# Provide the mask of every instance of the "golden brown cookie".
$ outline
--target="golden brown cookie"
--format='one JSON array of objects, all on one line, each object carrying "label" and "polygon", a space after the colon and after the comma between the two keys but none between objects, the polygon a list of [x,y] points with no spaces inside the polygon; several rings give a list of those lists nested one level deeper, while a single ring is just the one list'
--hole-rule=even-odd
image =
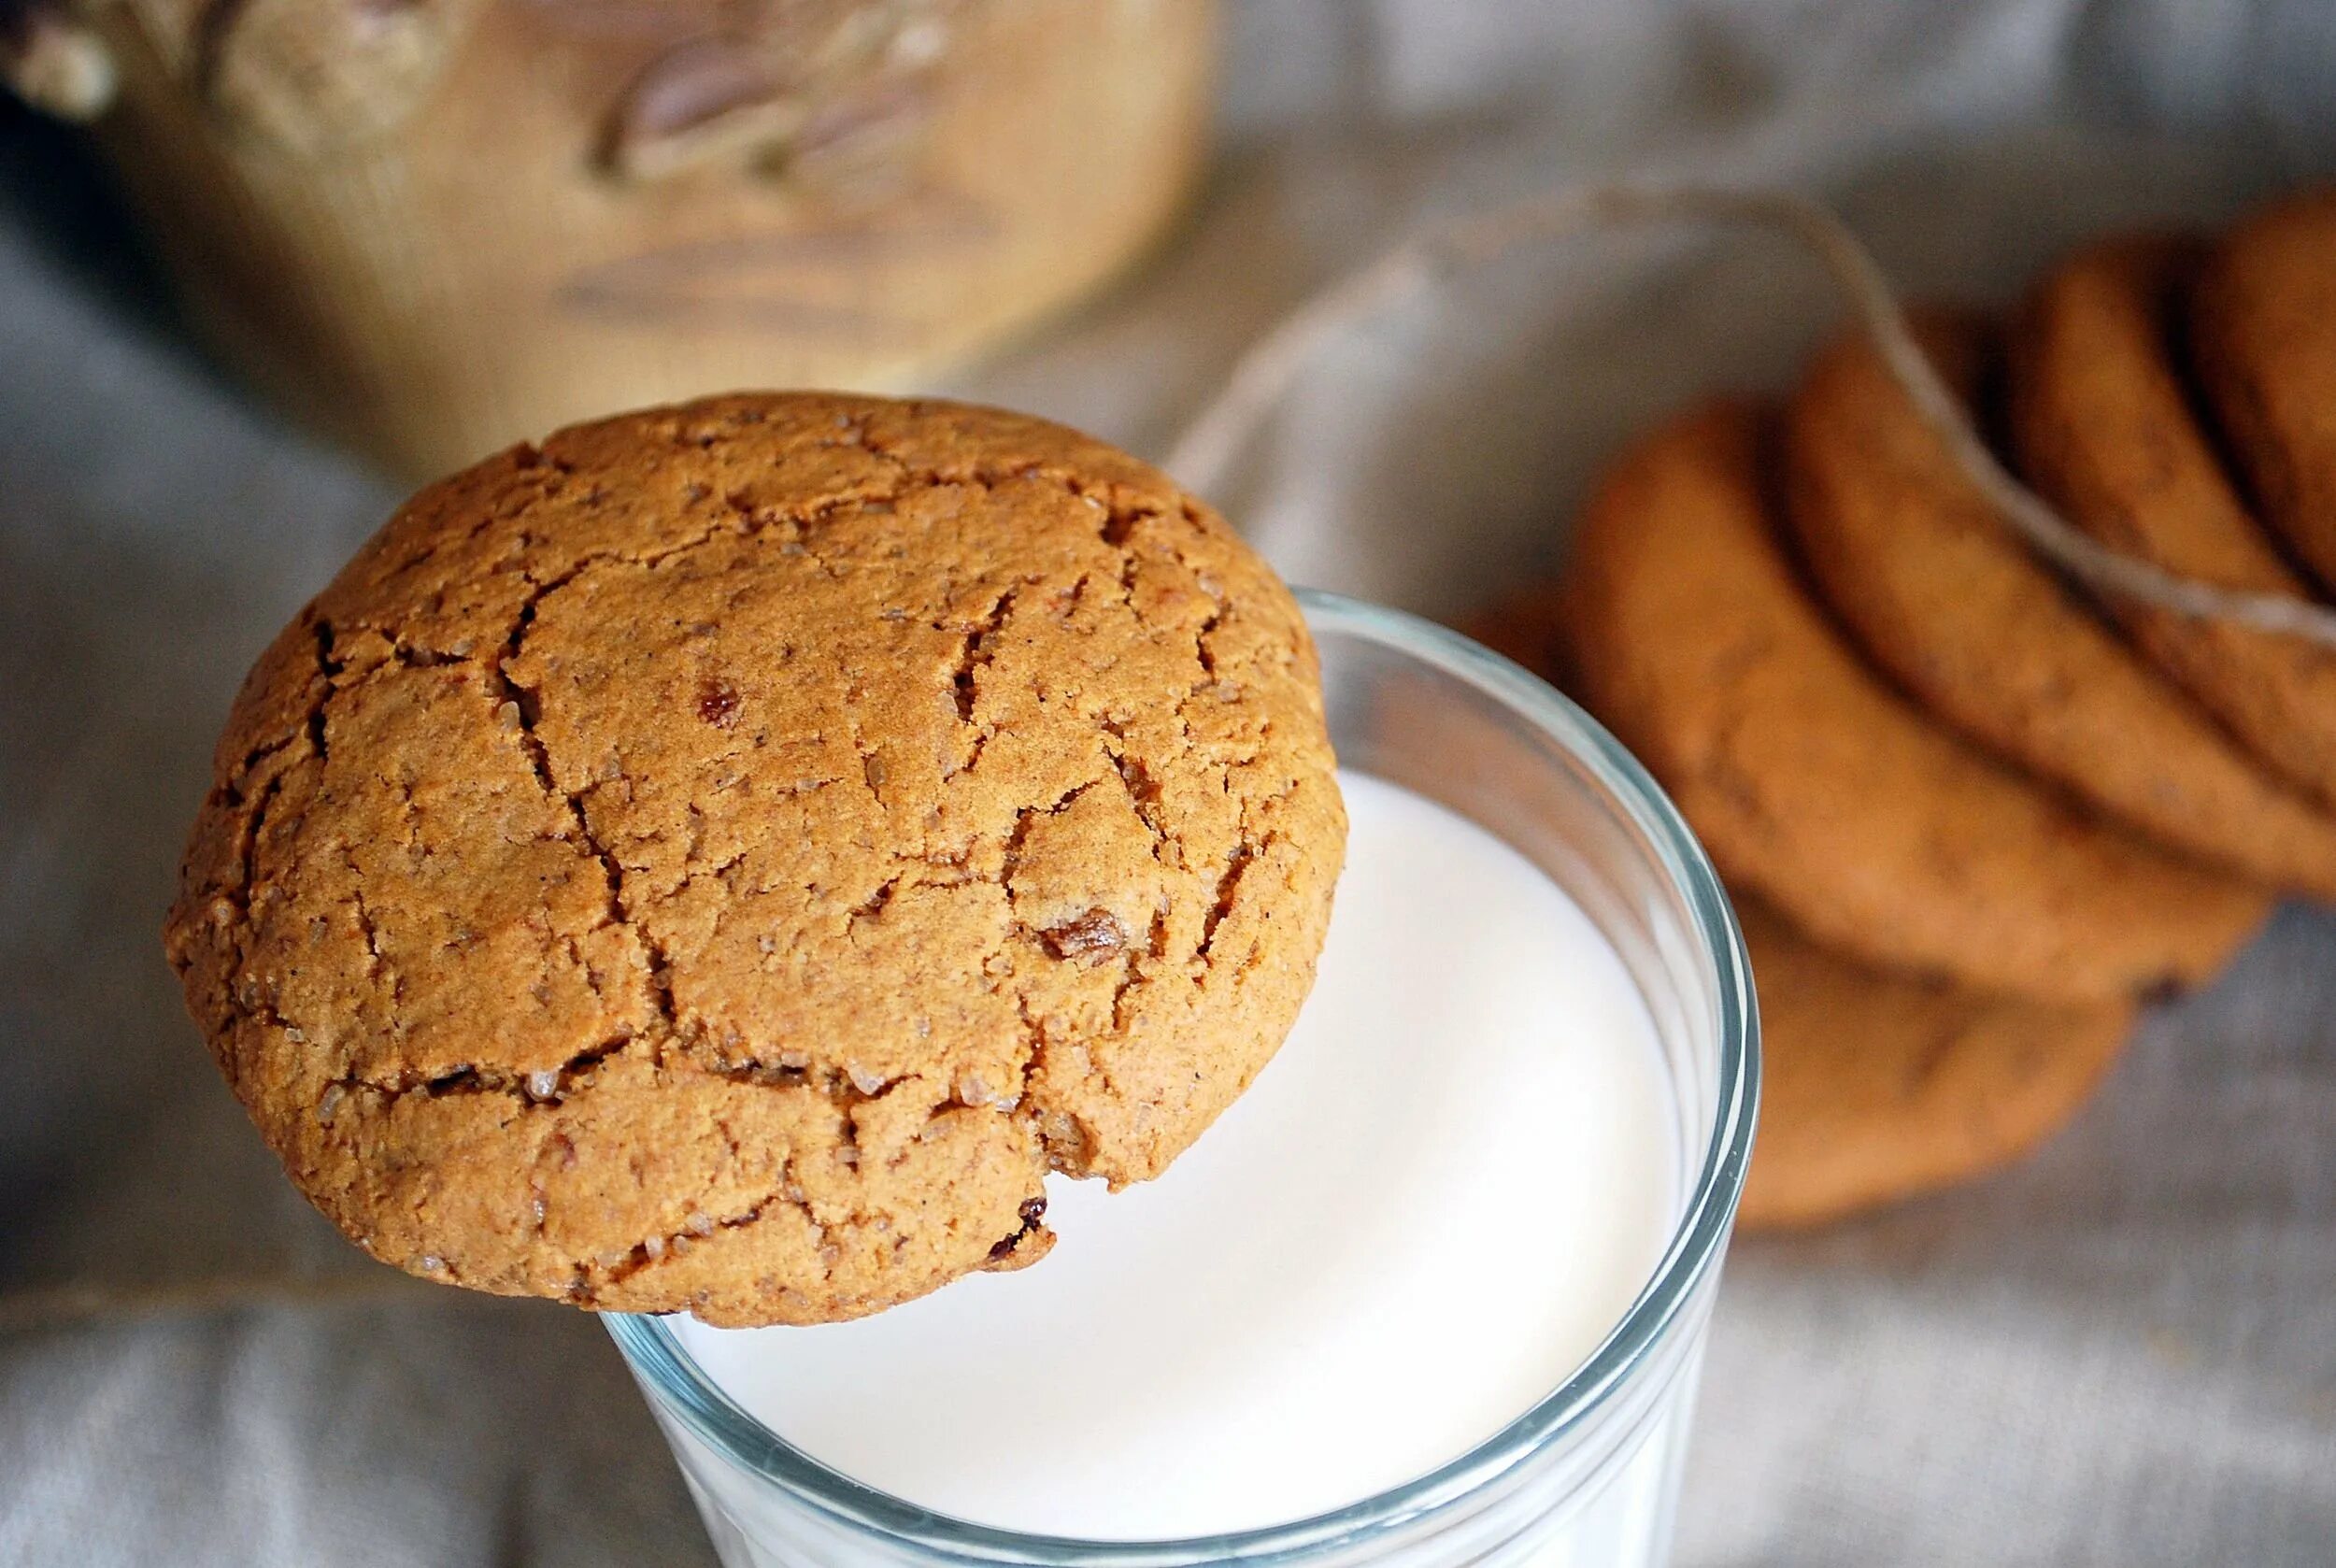
[{"label": "golden brown cookie", "polygon": [[769,393],[719,398],[581,425],[492,459],[416,495],[260,659],[232,713],[166,932],[169,951],[224,1073],[297,1184],[363,1247],[401,1268],[475,1288],[736,1324],[847,1319],[1044,1248],[1042,1178],[1050,1168],[1126,1182],[1157,1175],[1242,1090],[1277,1048],[1310,984],[1345,840],[1312,645],[1287,590],[1219,519],[1145,464],[1056,425],[981,407]]},{"label": "golden brown cookie", "polygon": [[[1971,1179],[2011,1162],[2072,1118],[2113,1062],[2129,1033],[2134,1007],[2128,1000],[2058,1005],[1866,965],[1817,947],[1758,900],[1738,896],[1735,905],[1751,951],[1762,1024],[1761,1123],[1739,1222],[1753,1230],[1809,1226]],[[1517,594],[1468,627],[1472,635],[1554,680],[1549,656],[1559,634],[1558,601],[1545,587]]]},{"label": "golden brown cookie", "polygon": [[1568,580],[1568,642],[1588,706],[1649,764],[1730,877],[1764,896],[1823,941],[1872,960],[2050,997],[2100,1000],[2208,977],[2264,917],[2266,897],[2100,823],[1973,749],[1903,700],[1858,660],[1795,576],[1772,529],[1754,412],[1724,403],[1683,416],[1631,449],[1611,470],[1582,520]]},{"label": "golden brown cookie", "polygon": [[[1872,660],[1954,727],[2153,838],[2266,883],[2336,897],[2336,821],[2264,773],[2187,698],[2062,587],[1998,518],[1899,388],[1867,338],[1840,340],[1816,360],[1789,405],[1786,439],[1788,511],[1802,554],[1823,595]],[[1990,349],[1984,333],[1967,321],[1932,312],[1918,319],[1917,335],[1944,376],[1968,401],[1977,390]]]},{"label": "golden brown cookie", "polygon": [[[2168,329],[2173,304],[2194,269],[2196,248],[2178,240],[2128,238],[2089,248],[2065,262],[2032,292],[2011,336],[2010,423],[2019,466],[2030,482],[2075,523],[2108,545],[2182,575],[2237,590],[2301,596],[2306,590],[2238,497],[2193,413],[2172,356]],[[2127,598],[2107,603],[2148,654],[2267,765],[2322,803],[2336,803],[2336,653],[2296,638],[2147,608]]]},{"label": "golden brown cookie", "polygon": [[2126,1001],[2058,1005],[1873,969],[1819,948],[1755,902],[1739,900],[1738,911],[1749,947],[1763,1030],[1760,1128],[1738,1219],[1745,1228],[1770,1229],[1812,1225],[1986,1175],[2027,1153],[2076,1115],[2114,1062],[2129,1033],[2133,1007]]},{"label": "golden brown cookie", "polygon": [[2329,588],[2336,588],[2336,189],[2323,189],[2278,202],[2241,222],[2215,244],[2190,294],[2187,322],[2191,356],[2227,440],[2269,522]]}]

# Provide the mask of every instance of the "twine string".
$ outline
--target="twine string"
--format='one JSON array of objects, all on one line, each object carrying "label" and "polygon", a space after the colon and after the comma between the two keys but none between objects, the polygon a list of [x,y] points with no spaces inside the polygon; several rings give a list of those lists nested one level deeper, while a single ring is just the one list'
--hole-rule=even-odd
[{"label": "twine string", "polygon": [[1456,220],[1406,241],[1303,301],[1240,357],[1220,388],[1174,443],[1165,465],[1180,482],[1200,492],[1211,491],[1322,349],[1432,286],[1536,244],[1593,232],[1687,221],[1764,229],[1791,236],[1819,262],[1874,343],[1890,375],[1968,480],[2034,552],[2098,595],[2134,601],[2187,617],[2300,637],[2336,649],[2336,611],[2300,597],[2234,590],[2167,571],[2147,561],[2112,549],[2073,525],[2001,465],[1915,340],[1899,300],[1876,260],[1846,223],[1817,201],[1781,190],[1620,183],[1541,193]]}]

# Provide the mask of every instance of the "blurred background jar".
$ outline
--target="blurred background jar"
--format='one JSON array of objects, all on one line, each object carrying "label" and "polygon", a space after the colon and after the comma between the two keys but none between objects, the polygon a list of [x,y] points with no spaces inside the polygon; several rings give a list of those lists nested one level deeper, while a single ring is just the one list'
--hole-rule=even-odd
[{"label": "blurred background jar", "polygon": [[409,477],[433,475],[567,421],[634,406],[737,386],[905,387],[1071,301],[1128,263],[1175,217],[1203,163],[1216,22],[1214,0],[0,0],[0,58],[24,97],[93,126],[195,324],[229,363],[299,416]]}]

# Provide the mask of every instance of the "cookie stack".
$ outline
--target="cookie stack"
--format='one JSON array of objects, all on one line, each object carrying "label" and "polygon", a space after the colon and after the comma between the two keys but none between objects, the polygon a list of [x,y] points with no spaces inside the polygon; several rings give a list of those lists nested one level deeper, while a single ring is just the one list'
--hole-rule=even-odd
[{"label": "cookie stack", "polygon": [[[1807,1224],[1973,1176],[2016,1156],[2069,1119],[2114,1060],[2141,1002],[2208,982],[2286,893],[2336,898],[2336,654],[2303,640],[2083,595],[2032,555],[1977,493],[1861,335],[1822,352],[1781,409],[1719,401],[1684,414],[1622,454],[1582,517],[1567,578],[1518,600],[1480,629],[1494,645],[1563,680],[1658,774],[1738,893],[1759,985],[1769,1056],[1762,1134],[1745,1208],[1746,1223]],[[2336,192],[2279,203],[2218,238],[2117,238],[2072,256],[2037,285],[2006,329],[1944,311],[1917,312],[1916,336],[2027,482],[2103,544],[2178,574],[2236,589],[2304,596],[2336,582]]]}]

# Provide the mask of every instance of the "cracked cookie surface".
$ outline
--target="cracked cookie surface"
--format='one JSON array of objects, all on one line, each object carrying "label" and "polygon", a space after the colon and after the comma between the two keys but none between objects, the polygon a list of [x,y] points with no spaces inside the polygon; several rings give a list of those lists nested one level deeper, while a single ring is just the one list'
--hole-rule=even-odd
[{"label": "cracked cookie surface", "polygon": [[409,1270],[475,1288],[739,1324],[848,1319],[1044,1252],[1043,1178],[1049,1168],[1126,1183],[1158,1175],[1246,1085],[1281,1042],[1312,980],[1345,836],[1312,646],[1288,591],[1222,521],[1144,463],[1053,424],[965,406],[776,393],[721,398],[578,426],[492,459],[416,495],[259,659],[229,719],[165,936],[221,1067],[297,1185],[369,1252]]}]

